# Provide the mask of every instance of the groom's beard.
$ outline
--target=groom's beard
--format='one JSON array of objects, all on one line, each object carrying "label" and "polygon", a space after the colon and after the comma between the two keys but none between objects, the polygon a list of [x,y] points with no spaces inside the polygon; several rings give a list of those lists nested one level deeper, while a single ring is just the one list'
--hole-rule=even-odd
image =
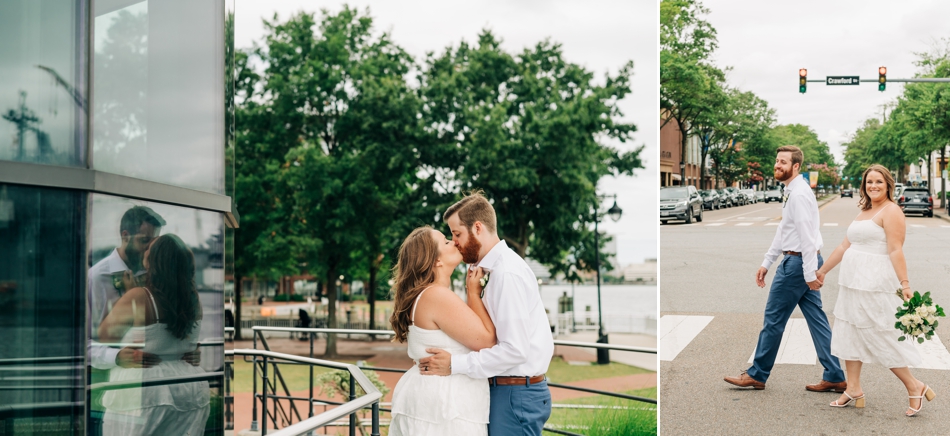
[{"label": "groom's beard", "polygon": [[459,247],[460,252],[463,258],[463,262],[467,264],[472,265],[478,262],[478,256],[482,246],[478,240],[474,237],[470,237],[467,244]]},{"label": "groom's beard", "polygon": [[783,169],[775,169],[773,174],[775,179],[780,182],[787,182],[790,177],[790,172],[787,172]]}]

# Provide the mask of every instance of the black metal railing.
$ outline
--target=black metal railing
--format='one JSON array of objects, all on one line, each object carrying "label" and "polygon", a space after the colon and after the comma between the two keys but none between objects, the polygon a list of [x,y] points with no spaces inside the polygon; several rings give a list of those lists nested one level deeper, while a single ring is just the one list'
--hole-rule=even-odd
[{"label": "black metal railing", "polygon": [[[281,435],[298,435],[316,428],[335,425],[335,421],[348,415],[349,434],[355,436],[359,420],[357,414],[361,409],[372,407],[371,421],[373,426],[372,435],[378,436],[379,412],[391,412],[386,408],[382,408],[379,400],[359,408],[347,407],[348,413],[336,413],[333,419],[325,412],[319,415],[328,418],[312,421],[314,417],[313,405],[335,405],[334,411],[345,405],[352,406],[356,398],[354,380],[356,371],[364,377],[363,371],[404,373],[406,369],[371,367],[345,364],[313,358],[314,341],[318,334],[381,336],[391,336],[396,334],[390,330],[302,328],[267,326],[256,326],[252,328],[254,350],[237,350],[228,353],[247,356],[251,355],[254,369],[252,419],[252,430],[266,434],[268,423],[276,428],[279,418],[292,425],[281,430]],[[348,402],[337,402],[315,399],[313,393],[314,380],[313,365],[350,370],[350,397]],[[310,342],[309,358],[293,356],[278,362],[273,356],[290,356],[271,351],[264,332],[276,332],[306,334]],[[277,364],[309,364],[305,361],[321,362],[310,364],[309,397],[292,396]],[[639,347],[570,341],[555,340],[554,345],[602,349],[630,352],[656,354],[656,348]],[[656,405],[655,399],[548,382],[548,387],[577,391]],[[310,410],[308,420],[302,420],[294,402],[306,401]],[[226,381],[226,416],[233,417],[233,398],[230,394],[230,384]],[[283,431],[298,427],[292,423],[294,416],[301,422],[311,422],[314,426],[302,426],[308,428],[299,433]],[[563,429],[544,427],[545,431],[557,434],[583,436]],[[250,351],[269,353],[269,359],[250,354]],[[226,362],[225,372],[233,376],[233,369],[228,367],[232,362]],[[257,383],[259,378],[264,391],[258,394]],[[286,400],[290,405],[285,409],[280,400]],[[267,377],[269,365],[274,377]],[[267,403],[269,399],[273,403],[269,413]],[[603,406],[587,406],[583,408],[598,408]],[[233,328],[226,328],[226,332],[233,332]],[[262,406],[259,414],[258,402]],[[257,350],[259,343],[263,350]],[[369,392],[363,385],[364,392]],[[283,394],[278,394],[278,388]]]}]

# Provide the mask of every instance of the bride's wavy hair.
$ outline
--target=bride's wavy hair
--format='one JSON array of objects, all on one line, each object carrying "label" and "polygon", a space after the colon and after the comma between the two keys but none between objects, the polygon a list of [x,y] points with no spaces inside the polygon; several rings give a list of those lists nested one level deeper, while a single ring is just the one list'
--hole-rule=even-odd
[{"label": "bride's wavy hair", "polygon": [[177,339],[185,339],[199,323],[202,316],[195,280],[195,262],[193,253],[176,234],[165,234],[154,240],[148,249],[146,285],[154,297],[162,322],[167,324],[167,329]]},{"label": "bride's wavy hair", "polygon": [[863,211],[871,209],[872,205],[866,189],[867,177],[869,173],[873,171],[881,174],[885,181],[886,185],[886,199],[893,202],[893,198],[895,186],[895,181],[889,170],[885,167],[879,164],[873,164],[866,169],[863,173],[861,180],[860,198],[857,206]]},{"label": "bride's wavy hair", "polygon": [[396,333],[392,341],[401,343],[407,340],[408,327],[411,323],[411,310],[416,297],[428,286],[436,280],[436,265],[439,255],[439,246],[431,234],[434,229],[428,226],[422,226],[412,231],[399,248],[397,262],[393,269],[393,275],[394,283],[391,291],[394,301],[394,309],[390,319],[391,326]]}]

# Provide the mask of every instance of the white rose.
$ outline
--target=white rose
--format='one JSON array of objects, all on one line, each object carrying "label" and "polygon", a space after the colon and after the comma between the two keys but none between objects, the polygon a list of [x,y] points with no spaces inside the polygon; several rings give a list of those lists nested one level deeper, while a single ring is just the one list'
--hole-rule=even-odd
[{"label": "white rose", "polygon": [[923,306],[921,306],[916,308],[916,314],[923,317],[924,315],[925,317],[928,313],[927,308]]},{"label": "white rose", "polygon": [[934,306],[928,306],[927,309],[928,313],[932,315],[936,313],[936,307]]},{"label": "white rose", "polygon": [[922,333],[923,332],[919,329],[914,329],[912,333],[913,336],[920,336]]}]

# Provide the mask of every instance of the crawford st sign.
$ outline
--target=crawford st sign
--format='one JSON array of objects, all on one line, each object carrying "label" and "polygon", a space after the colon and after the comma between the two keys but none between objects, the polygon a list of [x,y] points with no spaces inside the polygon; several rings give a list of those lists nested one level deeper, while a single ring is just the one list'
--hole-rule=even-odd
[{"label": "crawford st sign", "polygon": [[860,81],[858,76],[826,76],[826,85],[859,85]]}]

